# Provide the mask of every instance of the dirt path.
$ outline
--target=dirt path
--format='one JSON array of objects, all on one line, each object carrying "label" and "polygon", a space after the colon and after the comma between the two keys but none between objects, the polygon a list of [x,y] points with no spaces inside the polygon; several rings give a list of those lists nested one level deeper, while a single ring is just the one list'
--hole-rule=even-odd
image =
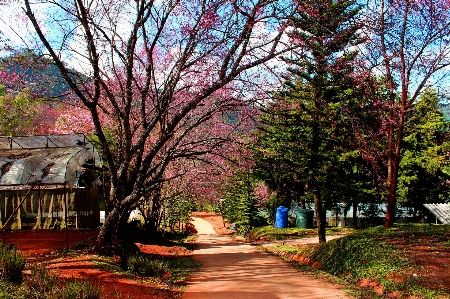
[{"label": "dirt path", "polygon": [[194,275],[189,281],[189,285],[183,295],[183,299],[231,299],[250,298],[254,299],[325,298],[349,298],[336,286],[311,276],[300,273],[288,264],[266,253],[259,251],[256,247],[249,244],[236,242],[229,237],[216,235],[211,225],[206,221],[200,218],[194,218],[194,224],[198,232],[196,243],[198,248],[194,252],[194,258],[203,263],[202,270]]}]

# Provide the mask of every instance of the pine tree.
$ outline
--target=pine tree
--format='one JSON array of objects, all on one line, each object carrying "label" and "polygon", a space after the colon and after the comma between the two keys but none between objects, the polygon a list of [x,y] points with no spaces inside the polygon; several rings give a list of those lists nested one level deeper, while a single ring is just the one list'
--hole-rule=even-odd
[{"label": "pine tree", "polygon": [[322,197],[325,179],[342,152],[344,123],[339,112],[347,99],[354,98],[355,74],[354,63],[357,53],[350,48],[362,42],[357,33],[361,26],[357,21],[358,7],[355,1],[327,0],[301,0],[298,11],[290,21],[290,25],[294,28],[290,34],[291,41],[299,45],[303,50],[292,57],[282,58],[289,66],[282,92],[276,92],[272,103],[264,110],[261,118],[263,125],[258,134],[258,142],[255,153],[259,169],[273,169],[278,176],[305,183],[306,192],[313,197],[320,243],[325,241],[326,214],[324,210]]},{"label": "pine tree", "polygon": [[236,172],[233,177],[225,188],[224,193],[224,207],[223,216],[230,222],[235,224],[239,233],[245,235],[260,222],[258,215],[261,199],[256,195],[254,190],[256,182],[254,178],[250,172]]}]

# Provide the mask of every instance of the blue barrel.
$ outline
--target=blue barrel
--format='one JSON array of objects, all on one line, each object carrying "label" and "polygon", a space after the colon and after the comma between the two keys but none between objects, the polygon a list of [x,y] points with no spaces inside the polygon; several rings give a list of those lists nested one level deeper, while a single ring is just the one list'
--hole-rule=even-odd
[{"label": "blue barrel", "polygon": [[275,228],[287,228],[288,226],[288,208],[283,207],[285,206],[280,206],[277,208],[276,215],[275,224]]}]

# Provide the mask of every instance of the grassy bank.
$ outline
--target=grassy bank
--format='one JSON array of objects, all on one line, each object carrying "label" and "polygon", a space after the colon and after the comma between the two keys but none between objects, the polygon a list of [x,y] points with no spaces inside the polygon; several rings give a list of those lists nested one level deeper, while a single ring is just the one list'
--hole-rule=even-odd
[{"label": "grassy bank", "polygon": [[[317,236],[317,229],[311,229],[294,227],[282,228],[275,228],[270,225],[269,226],[259,227],[253,229],[250,233],[248,237],[250,241],[269,240],[280,240],[300,238],[315,237]],[[330,227],[326,229],[326,234],[330,235],[335,234],[346,234],[353,233],[355,230],[352,228]]]},{"label": "grassy bank", "polygon": [[[273,253],[288,259],[302,269],[309,269],[318,268],[317,273],[325,273],[334,277],[353,289],[352,295],[359,298],[410,298],[407,296],[416,296],[413,298],[450,298],[447,268],[450,260],[450,226],[438,225],[400,225],[388,230],[381,227],[370,228],[356,231],[350,235],[323,244],[296,246],[277,245],[268,249]],[[429,265],[430,262],[437,259],[441,260],[438,264]]]}]

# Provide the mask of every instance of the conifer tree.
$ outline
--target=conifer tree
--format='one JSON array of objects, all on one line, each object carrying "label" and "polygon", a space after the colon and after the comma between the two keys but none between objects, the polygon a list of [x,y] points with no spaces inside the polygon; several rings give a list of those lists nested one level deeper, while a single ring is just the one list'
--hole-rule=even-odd
[{"label": "conifer tree", "polygon": [[357,53],[350,48],[362,42],[357,33],[361,27],[357,19],[359,9],[355,1],[335,0],[305,0],[300,3],[298,11],[289,22],[293,29],[290,34],[291,41],[301,46],[302,51],[291,57],[282,58],[289,66],[283,89],[275,94],[273,102],[263,109],[262,121],[263,125],[258,134],[258,141],[255,153],[259,169],[271,169],[280,179],[289,177],[293,181],[304,181],[306,193],[313,197],[320,242],[325,242],[326,213],[323,208],[323,193],[325,178],[330,171],[342,150],[344,128],[340,111],[346,100],[356,97],[352,89],[357,85],[354,64]]},{"label": "conifer tree", "polygon": [[256,182],[251,172],[236,172],[225,188],[223,196],[224,196],[224,207],[223,216],[230,222],[234,223],[238,232],[245,235],[253,228],[260,223],[258,215],[261,200],[255,192],[255,186]]}]

